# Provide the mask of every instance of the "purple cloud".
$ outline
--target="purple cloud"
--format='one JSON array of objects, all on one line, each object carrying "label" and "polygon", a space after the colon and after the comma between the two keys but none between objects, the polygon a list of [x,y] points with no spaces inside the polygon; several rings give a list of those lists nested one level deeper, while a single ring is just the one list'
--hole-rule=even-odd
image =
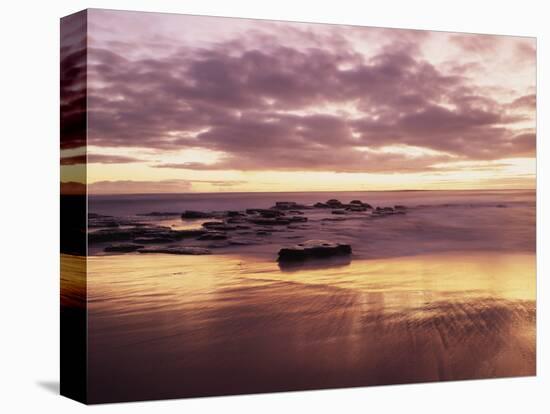
[{"label": "purple cloud", "polygon": [[[358,171],[380,172],[429,170],[433,165],[452,160],[488,160],[535,155],[534,128],[517,127],[517,122],[533,120],[518,110],[534,108],[535,95],[526,95],[508,104],[498,101],[467,75],[474,62],[451,62],[452,71],[444,71],[427,60],[415,44],[424,40],[427,32],[392,31],[392,42],[369,56],[358,52],[354,44],[335,34],[332,41],[321,42],[318,33],[290,29],[287,35],[306,39],[310,47],[294,47],[271,36],[252,31],[240,33],[229,40],[212,42],[198,47],[162,48],[163,54],[129,58],[132,44],[121,42],[111,51],[98,47],[91,48],[88,68],[89,144],[101,147],[143,147],[161,152],[185,149],[205,149],[217,151],[223,155],[216,164],[190,163],[158,163],[152,165],[159,168],[204,169]],[[466,53],[489,53],[506,42],[506,38],[482,35],[455,35],[450,40]],[[413,157],[404,153],[383,151],[391,146],[420,147],[427,151]],[[349,28],[349,33],[356,37],[369,33],[367,28]],[[333,27],[326,34],[337,32]],[[372,41],[365,35],[365,42]]]}]

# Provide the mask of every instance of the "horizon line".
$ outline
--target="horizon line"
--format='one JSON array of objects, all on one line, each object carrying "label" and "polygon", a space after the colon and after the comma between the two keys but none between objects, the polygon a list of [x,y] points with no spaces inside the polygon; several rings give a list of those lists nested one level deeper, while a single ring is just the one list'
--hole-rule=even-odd
[{"label": "horizon line", "polygon": [[395,190],[317,190],[295,191],[230,191],[208,192],[161,192],[139,193],[86,193],[87,196],[135,196],[158,195],[195,195],[218,194],[249,194],[253,193],[262,194],[270,194],[274,193],[278,194],[287,193],[330,193],[375,192],[436,192],[445,191],[449,192],[470,191],[536,191],[536,187],[532,188],[515,188],[497,189],[493,188],[483,189],[478,188],[462,189],[417,189]]}]

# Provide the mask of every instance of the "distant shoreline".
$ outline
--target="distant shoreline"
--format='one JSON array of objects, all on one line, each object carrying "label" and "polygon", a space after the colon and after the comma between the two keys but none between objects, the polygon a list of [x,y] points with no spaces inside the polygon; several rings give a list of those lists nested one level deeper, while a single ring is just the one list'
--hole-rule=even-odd
[{"label": "distant shoreline", "polygon": [[433,190],[420,189],[398,190],[325,190],[291,191],[240,191],[232,192],[228,191],[218,192],[176,192],[154,193],[112,193],[100,194],[88,193],[87,196],[98,197],[127,196],[143,196],[166,195],[202,195],[225,194],[293,194],[316,193],[385,193],[408,192],[491,192],[508,192],[525,191],[536,192],[536,188],[515,188],[511,189],[473,189],[445,190],[441,189]]}]

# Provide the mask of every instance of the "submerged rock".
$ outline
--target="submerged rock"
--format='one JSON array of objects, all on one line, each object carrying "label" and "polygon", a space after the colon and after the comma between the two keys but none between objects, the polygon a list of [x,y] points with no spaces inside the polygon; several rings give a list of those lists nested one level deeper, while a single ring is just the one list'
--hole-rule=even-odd
[{"label": "submerged rock", "polygon": [[352,251],[350,244],[334,243],[323,240],[310,240],[291,247],[280,249],[278,256],[278,261],[297,261],[315,258],[324,258],[345,255],[350,255]]},{"label": "submerged rock", "polygon": [[346,214],[346,211],[344,210],[332,210],[332,214],[337,215],[342,215]]},{"label": "submerged rock", "polygon": [[208,249],[200,247],[180,246],[169,246],[165,247],[156,247],[142,248],[136,251],[143,254],[152,253],[176,254],[179,255],[202,255],[211,254],[211,251]]},{"label": "submerged rock", "polygon": [[348,207],[353,208],[374,209],[373,208],[370,204],[362,202],[361,200],[352,200],[348,206]]},{"label": "submerged rock", "polygon": [[277,217],[278,218],[255,218],[249,219],[249,223],[250,222],[257,225],[266,225],[271,226],[286,225],[290,224],[291,221],[289,219]]},{"label": "submerged rock", "polygon": [[295,210],[297,211],[311,208],[311,207],[291,201],[278,201],[280,202],[276,202],[275,206],[271,207],[271,209],[280,210]]},{"label": "submerged rock", "polygon": [[356,212],[363,212],[367,210],[367,208],[361,205],[357,205],[353,204],[354,205],[349,205],[346,209],[347,211]]},{"label": "submerged rock", "polygon": [[292,223],[300,223],[307,222],[308,220],[308,218],[303,216],[291,216],[293,217],[288,217],[288,220]]},{"label": "submerged rock", "polygon": [[227,217],[237,217],[244,216],[244,214],[238,211],[227,211],[226,214]]},{"label": "submerged rock", "polygon": [[236,230],[240,227],[239,226],[227,224],[224,222],[212,221],[214,222],[206,222],[202,224],[203,227],[209,230],[222,231],[227,231]]},{"label": "submerged rock", "polygon": [[284,212],[274,209],[267,209],[255,208],[253,209],[248,209],[246,210],[246,214],[251,215],[258,215],[264,218],[272,218],[279,217],[284,215]]},{"label": "submerged rock", "polygon": [[136,250],[146,247],[144,246],[139,244],[131,243],[123,243],[119,244],[116,244],[105,247],[104,250],[106,252],[119,252],[124,253],[133,252],[138,251]]},{"label": "submerged rock", "polygon": [[209,218],[213,217],[213,214],[199,211],[186,210],[181,216],[182,219],[194,219]]},{"label": "submerged rock", "polygon": [[153,212],[137,214],[138,216],[153,217],[167,217],[176,216],[180,214],[181,213],[173,212],[155,212],[157,211]]},{"label": "submerged rock", "polygon": [[329,208],[329,206],[327,204],[319,202],[318,202],[314,204],[314,208]]},{"label": "submerged rock", "polygon": [[88,242],[93,243],[114,242],[133,241],[139,243],[145,242],[154,243],[164,243],[176,241],[187,238],[197,237],[207,232],[203,229],[174,230],[169,227],[161,226],[149,226],[147,227],[139,226],[127,228],[106,228],[94,231],[88,233]]},{"label": "submerged rock", "polygon": [[174,242],[174,239],[169,237],[155,236],[151,236],[147,237],[140,237],[134,238],[134,242],[138,243],[149,244],[158,244],[169,243]]},{"label": "submerged rock", "polygon": [[198,240],[225,240],[228,238],[226,233],[221,232],[217,231],[209,231],[199,237]]}]

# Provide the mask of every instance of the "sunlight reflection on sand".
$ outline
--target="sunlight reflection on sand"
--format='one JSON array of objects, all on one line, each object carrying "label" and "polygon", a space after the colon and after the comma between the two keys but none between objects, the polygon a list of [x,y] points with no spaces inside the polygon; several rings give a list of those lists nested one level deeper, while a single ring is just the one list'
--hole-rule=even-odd
[{"label": "sunlight reflection on sand", "polygon": [[134,399],[137,391],[142,398],[255,392],[527,375],[535,374],[535,256],[531,254],[468,253],[354,261],[325,268],[311,268],[281,271],[275,262],[235,256],[151,256],[129,255],[88,258],[89,348],[90,352],[91,398],[99,401]]}]

